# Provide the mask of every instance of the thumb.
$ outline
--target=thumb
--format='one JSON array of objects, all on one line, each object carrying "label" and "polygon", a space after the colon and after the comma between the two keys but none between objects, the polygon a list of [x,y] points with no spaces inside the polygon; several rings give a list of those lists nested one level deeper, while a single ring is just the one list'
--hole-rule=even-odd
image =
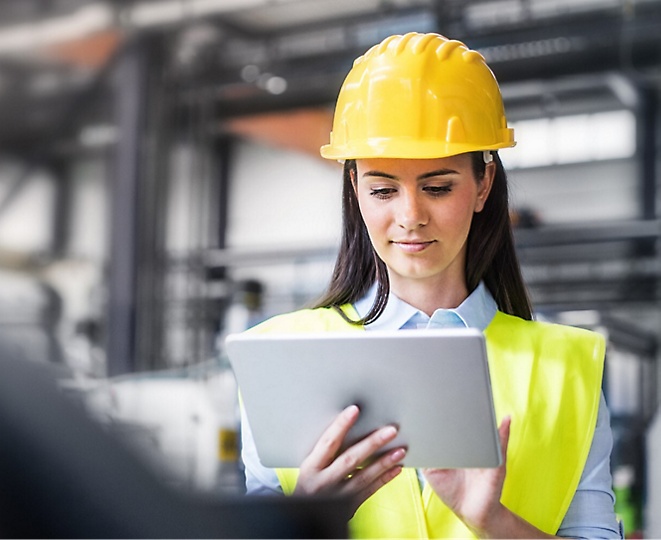
[{"label": "thumb", "polygon": [[505,465],[506,461],[510,435],[511,418],[508,414],[502,421],[498,429],[501,451],[503,465]]}]

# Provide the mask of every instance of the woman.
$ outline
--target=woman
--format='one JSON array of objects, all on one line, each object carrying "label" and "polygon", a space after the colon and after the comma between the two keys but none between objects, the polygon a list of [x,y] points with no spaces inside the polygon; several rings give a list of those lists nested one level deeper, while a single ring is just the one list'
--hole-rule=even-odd
[{"label": "woman", "polygon": [[268,470],[258,463],[247,420],[244,416],[244,457],[249,492],[338,493],[354,495],[356,512],[349,525],[354,537],[546,537],[550,536],[621,537],[613,509],[609,460],[612,442],[607,411],[600,393],[604,348],[602,337],[584,330],[534,322],[514,249],[508,213],[507,180],[497,150],[515,145],[512,130],[508,129],[498,84],[480,54],[437,34],[411,34],[389,37],[356,60],[339,94],[330,144],[321,148],[322,157],[344,161],[343,236],[336,267],[327,293],[314,309],[278,316],[257,327],[254,332],[398,329],[455,325],[475,327],[485,332],[504,463],[497,469],[412,470],[405,467],[405,448],[392,449],[362,469],[356,467],[396,437],[396,428],[387,425],[338,455],[343,440],[361,412],[350,406],[338,416],[298,470]]}]

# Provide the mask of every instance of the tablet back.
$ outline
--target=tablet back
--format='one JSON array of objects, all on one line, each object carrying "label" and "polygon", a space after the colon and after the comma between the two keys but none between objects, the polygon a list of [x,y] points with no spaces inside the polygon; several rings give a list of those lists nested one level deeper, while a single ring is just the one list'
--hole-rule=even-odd
[{"label": "tablet back", "polygon": [[359,420],[349,433],[347,444],[357,441],[378,427],[393,423],[399,427],[398,436],[386,449],[401,445],[409,447],[404,466],[452,468],[499,466],[500,454],[484,337],[482,333],[473,329],[440,329],[388,332],[377,331],[307,334],[233,334],[226,339],[227,352],[240,388],[242,399],[260,460],[266,467],[298,467],[336,415],[350,404],[357,404],[361,410]]}]

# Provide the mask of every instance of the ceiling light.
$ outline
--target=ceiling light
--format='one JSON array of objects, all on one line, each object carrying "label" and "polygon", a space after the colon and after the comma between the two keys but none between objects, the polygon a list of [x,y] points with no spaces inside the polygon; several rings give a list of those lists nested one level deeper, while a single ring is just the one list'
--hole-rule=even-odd
[{"label": "ceiling light", "polygon": [[96,148],[110,145],[117,142],[117,128],[112,125],[94,125],[84,127],[79,134],[79,141],[81,145],[92,148]]},{"label": "ceiling light", "polygon": [[281,94],[285,92],[287,88],[287,81],[283,78],[279,76],[275,76],[269,73],[264,73],[259,76],[256,82],[257,86],[268,92],[272,94],[277,95]]},{"label": "ceiling light", "polygon": [[260,75],[260,68],[254,64],[250,64],[243,67],[241,71],[241,76],[244,81],[249,83],[253,83],[257,81]]},{"label": "ceiling light", "polygon": [[266,4],[268,0],[164,0],[158,1],[141,2],[133,5],[123,16],[131,25],[144,27],[175,23],[191,18],[197,18],[209,15],[224,13],[256,7]]},{"label": "ceiling light", "polygon": [[56,17],[39,22],[23,24],[0,30],[0,52],[16,52],[35,49],[35,47],[45,46],[54,43],[80,38],[107,29],[113,25],[113,10],[103,3],[95,3],[81,8],[69,15],[61,17]]},{"label": "ceiling light", "polygon": [[265,84],[265,88],[268,92],[272,94],[277,95],[281,94],[285,92],[287,88],[287,82],[284,78],[277,76],[272,76],[267,79]]}]

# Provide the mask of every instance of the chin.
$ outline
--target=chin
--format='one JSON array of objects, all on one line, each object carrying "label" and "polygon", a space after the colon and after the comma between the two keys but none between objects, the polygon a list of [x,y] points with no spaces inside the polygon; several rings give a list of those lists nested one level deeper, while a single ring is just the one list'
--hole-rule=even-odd
[{"label": "chin", "polygon": [[435,271],[428,269],[414,268],[402,269],[400,268],[399,270],[395,269],[392,272],[397,275],[401,279],[412,281],[419,281],[423,282],[440,276],[443,273],[439,271]]}]

